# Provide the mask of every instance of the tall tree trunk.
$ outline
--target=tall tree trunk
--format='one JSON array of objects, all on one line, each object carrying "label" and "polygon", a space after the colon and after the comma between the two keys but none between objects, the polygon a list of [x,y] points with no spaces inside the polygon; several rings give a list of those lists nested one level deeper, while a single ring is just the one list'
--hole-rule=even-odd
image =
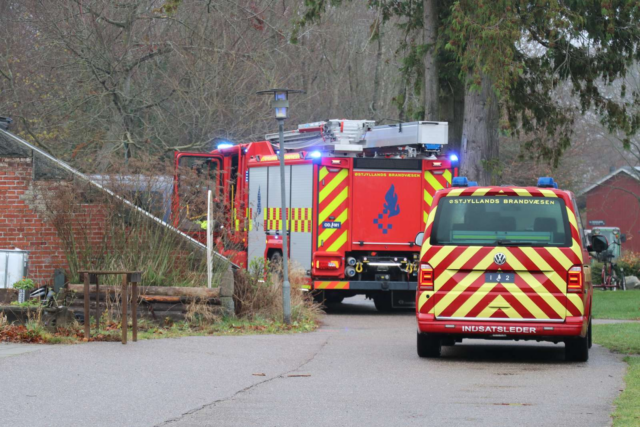
[{"label": "tall tree trunk", "polygon": [[424,10],[424,43],[427,47],[424,60],[424,85],[423,92],[425,113],[423,119],[436,121],[440,119],[439,112],[439,79],[436,54],[436,48],[438,21],[437,8],[437,0],[424,0],[423,6]]},{"label": "tall tree trunk", "polygon": [[378,28],[376,29],[378,33],[377,36],[377,43],[376,62],[374,74],[374,84],[372,96],[372,101],[370,105],[370,111],[374,120],[378,119],[378,104],[380,96],[380,71],[382,59],[383,45],[383,24],[382,17],[380,16],[377,23]]},{"label": "tall tree trunk", "polygon": [[483,74],[480,91],[471,92],[468,86],[465,90],[464,105],[464,120],[462,133],[461,166],[460,175],[468,177],[472,181],[476,181],[481,185],[496,184],[498,177],[497,167],[498,155],[498,141],[499,107],[497,98],[493,89],[491,79]]},{"label": "tall tree trunk", "polygon": [[459,153],[461,148],[462,134],[464,114],[464,104],[465,96],[464,85],[456,79],[447,86],[450,90],[447,90],[440,98],[440,119],[449,123],[449,130],[447,150],[457,153]]}]

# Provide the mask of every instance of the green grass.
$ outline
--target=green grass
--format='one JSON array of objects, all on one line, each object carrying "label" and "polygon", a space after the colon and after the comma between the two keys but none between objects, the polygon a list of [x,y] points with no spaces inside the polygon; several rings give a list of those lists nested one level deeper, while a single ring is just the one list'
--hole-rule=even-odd
[{"label": "green grass", "polygon": [[640,354],[640,323],[625,323],[621,324],[593,325],[593,338],[595,343],[606,347],[613,351],[625,354]]},{"label": "green grass", "polygon": [[614,427],[623,427],[640,426],[640,323],[625,323],[621,324],[593,325],[593,336],[594,342],[613,351],[630,355],[624,359],[629,365],[625,379],[626,387],[619,397],[615,401],[616,409],[612,415]]},{"label": "green grass", "polygon": [[640,291],[636,290],[618,291],[603,291],[599,289],[594,289],[592,316],[597,319],[625,319],[640,320]]},{"label": "green grass", "polygon": [[640,425],[640,357],[636,356],[632,357],[626,357],[625,360],[629,365],[628,371],[625,380],[626,385],[625,389],[615,402],[616,406],[616,411],[612,414],[614,427],[628,427]]}]

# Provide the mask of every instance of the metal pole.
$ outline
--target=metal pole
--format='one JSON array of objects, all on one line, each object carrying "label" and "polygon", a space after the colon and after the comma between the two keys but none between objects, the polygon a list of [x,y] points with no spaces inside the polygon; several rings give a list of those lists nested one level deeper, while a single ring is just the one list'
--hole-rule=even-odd
[{"label": "metal pole", "polygon": [[281,227],[283,251],[283,311],[284,323],[288,325],[291,324],[290,285],[288,271],[288,240],[287,229],[288,229],[285,179],[285,165],[284,134],[284,119],[278,119],[279,129],[280,166],[281,194],[282,225]]},{"label": "metal pole", "polygon": [[207,199],[207,229],[206,233],[207,237],[207,280],[208,288],[212,288],[212,250],[213,240],[212,231],[213,227],[212,214],[212,191],[209,189]]}]

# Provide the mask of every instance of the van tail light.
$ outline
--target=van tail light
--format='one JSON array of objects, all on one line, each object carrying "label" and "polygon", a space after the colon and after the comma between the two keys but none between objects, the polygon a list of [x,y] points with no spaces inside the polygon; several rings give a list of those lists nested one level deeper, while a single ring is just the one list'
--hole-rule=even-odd
[{"label": "van tail light", "polygon": [[434,290],[434,276],[432,267],[428,264],[421,264],[419,271],[419,290],[424,291]]},{"label": "van tail light", "polygon": [[583,293],[583,272],[582,267],[578,266],[574,266],[569,269],[568,273],[567,282],[567,292],[572,293]]}]

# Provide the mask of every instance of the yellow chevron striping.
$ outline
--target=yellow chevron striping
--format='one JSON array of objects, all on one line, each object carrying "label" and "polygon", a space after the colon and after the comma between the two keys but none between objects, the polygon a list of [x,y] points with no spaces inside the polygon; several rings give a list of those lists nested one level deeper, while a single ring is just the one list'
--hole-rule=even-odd
[{"label": "yellow chevron striping", "polygon": [[567,214],[568,219],[571,225],[573,225],[577,230],[578,228],[575,216],[572,210],[567,206],[566,208]]},{"label": "yellow chevron striping", "polygon": [[569,300],[579,311],[582,316],[584,313],[584,303],[580,294],[579,294],[572,293],[567,295],[567,296]]},{"label": "yellow chevron striping", "polygon": [[515,193],[521,196],[531,197],[531,193],[528,190],[524,189],[514,188]]},{"label": "yellow chevron striping", "polygon": [[546,197],[558,198],[557,197],[557,196],[553,191],[545,189],[539,189],[540,192]]},{"label": "yellow chevron striping", "polygon": [[333,178],[319,193],[319,203],[322,203],[333,191],[340,184],[347,178],[348,174],[348,169],[341,169]]},{"label": "yellow chevron striping", "polygon": [[327,167],[324,166],[320,169],[319,174],[319,181],[322,181],[328,174],[329,173]]},{"label": "yellow chevron striping", "polygon": [[[526,271],[519,271],[519,277],[523,279],[536,293],[540,297],[554,310],[559,317],[565,318],[566,314],[566,307],[552,294],[548,291],[544,287],[532,274]],[[535,305],[532,301],[531,306]],[[528,308],[530,306],[525,306]]]},{"label": "yellow chevron striping", "polygon": [[[319,235],[318,240],[318,247],[320,247],[322,241],[326,241],[339,229],[326,229]],[[338,222],[343,223],[347,220],[348,216],[348,208],[344,208],[346,209],[336,218],[335,222]]]},{"label": "yellow chevron striping", "polygon": [[565,270],[569,270],[573,265],[573,264],[559,248],[556,248],[549,247],[545,248],[555,260],[559,262]]},{"label": "yellow chevron striping", "polygon": [[349,287],[349,283],[351,282],[339,282],[335,287],[334,289],[344,289]]},{"label": "yellow chevron striping", "polygon": [[485,297],[487,293],[491,292],[496,285],[497,287],[497,283],[485,283],[468,298],[458,309],[451,317],[464,317],[479,303],[481,299]]},{"label": "yellow chevron striping", "polygon": [[468,188],[465,187],[461,187],[463,188],[457,188],[450,191],[446,194],[447,197],[451,197],[458,196],[464,191]]},{"label": "yellow chevron striping", "polygon": [[423,221],[426,225],[426,223],[428,219],[428,215],[426,211],[423,211]]},{"label": "yellow chevron striping", "polygon": [[436,191],[444,188],[444,187],[435,177],[432,172],[426,170],[425,174],[425,178],[429,185],[436,190]]},{"label": "yellow chevron striping", "polygon": [[[418,311],[420,311],[429,298],[432,298],[434,293],[433,291],[425,291],[420,293],[418,300]],[[428,313],[433,313],[433,306],[429,311]]]},{"label": "yellow chevron striping", "polygon": [[319,223],[323,222],[327,218],[337,209],[339,205],[345,201],[348,197],[349,187],[345,187],[341,193],[337,195],[333,201],[319,214],[318,219]]},{"label": "yellow chevron striping", "polygon": [[433,197],[428,193],[426,189],[424,191],[424,200],[430,207],[433,201]]},{"label": "yellow chevron striping", "polygon": [[535,319],[549,319],[548,315],[535,304],[526,293],[515,284],[513,283],[505,283],[501,285],[503,285],[524,307],[532,314]]},{"label": "yellow chevron striping", "polygon": [[452,179],[452,175],[450,170],[448,169],[446,169],[443,174],[444,177],[446,181],[450,184]]},{"label": "yellow chevron striping", "polygon": [[[550,265],[531,247],[521,247],[522,252],[537,266],[539,270],[543,271],[546,277],[555,285],[558,290],[564,294],[566,294],[566,283],[564,279],[560,277]],[[560,250],[560,255],[552,254],[558,261],[562,263],[561,257],[567,258],[562,253]]]},{"label": "yellow chevron striping", "polygon": [[478,314],[478,318],[489,318],[496,312],[501,309],[509,318],[522,318],[522,316],[508,304],[504,298],[499,294],[492,302],[488,304],[483,311]]},{"label": "yellow chevron striping", "polygon": [[580,260],[580,264],[582,264],[583,259],[582,254],[582,249],[579,243],[574,239],[573,240],[572,246],[571,248],[574,253],[578,258]]},{"label": "yellow chevron striping", "polygon": [[333,243],[327,250],[329,252],[336,252],[346,243],[347,239],[347,230],[345,230]]},{"label": "yellow chevron striping", "polygon": [[[468,246],[460,256],[453,261],[447,269],[454,270],[460,270],[477,252],[481,250],[481,246]],[[491,257],[491,263],[493,263],[493,257]]]},{"label": "yellow chevron striping", "polygon": [[428,263],[434,268],[440,264],[444,258],[446,258],[455,248],[455,246],[443,246],[431,259],[425,260]]},{"label": "yellow chevron striping", "polygon": [[[521,263],[513,256],[510,260],[510,265],[519,271],[518,276],[522,279],[532,288],[537,295],[547,302],[547,303],[556,313],[559,317],[564,318],[566,314],[566,307],[542,285],[542,283],[536,279],[534,275],[527,271]],[[566,294],[566,284],[553,270],[544,272],[545,276],[549,278],[556,287],[563,295]],[[539,270],[549,270],[551,269],[547,263],[541,259],[541,263],[536,262],[533,257],[530,256],[531,261],[537,266]],[[531,300],[529,304],[524,306],[529,309],[537,305]],[[536,257],[539,255],[533,251]],[[544,319],[549,316],[544,315]]]},{"label": "yellow chevron striping", "polygon": [[429,215],[429,219],[426,225],[428,226],[433,223],[434,219],[435,219],[435,215],[437,208],[437,206],[433,207],[432,208]]},{"label": "yellow chevron striping", "polygon": [[490,192],[490,188],[480,188],[474,192],[473,195],[474,196],[484,196],[489,190]]},{"label": "yellow chevron striping", "polygon": [[[473,270],[459,282],[454,287],[452,290],[444,294],[440,299],[436,301],[436,315],[441,312],[454,301],[455,297],[456,297],[463,292],[476,280],[482,275],[483,275],[485,271]],[[436,285],[435,287],[436,291],[452,276],[456,273],[456,271],[446,270],[441,274],[440,274],[436,280]],[[439,278],[446,278],[439,286],[437,283]]]}]

